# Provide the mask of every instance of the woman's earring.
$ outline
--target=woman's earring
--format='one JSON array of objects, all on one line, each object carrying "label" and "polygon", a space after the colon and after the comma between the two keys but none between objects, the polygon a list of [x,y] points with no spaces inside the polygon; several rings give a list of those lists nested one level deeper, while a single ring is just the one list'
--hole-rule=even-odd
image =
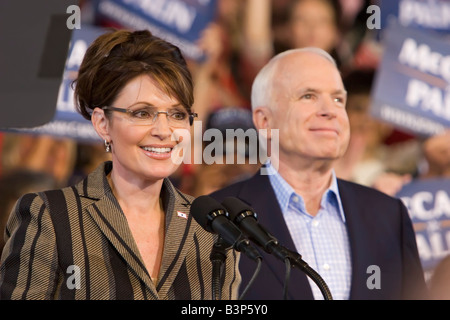
[{"label": "woman's earring", "polygon": [[104,140],[105,149],[106,153],[110,153],[111,151],[111,143],[106,140]]}]

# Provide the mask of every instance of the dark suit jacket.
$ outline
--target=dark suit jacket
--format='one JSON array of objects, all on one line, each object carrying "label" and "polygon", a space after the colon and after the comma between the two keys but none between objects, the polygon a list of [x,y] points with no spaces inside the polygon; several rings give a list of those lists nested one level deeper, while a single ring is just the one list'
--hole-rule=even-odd
[{"label": "dark suit jacket", "polygon": [[[165,178],[161,193],[166,214],[166,231],[162,263],[157,283],[153,282],[146,269],[123,213],[107,182],[106,175],[112,168],[112,163],[106,162],[76,186],[48,192],[27,194],[18,201],[7,225],[6,235],[8,240],[3,251],[0,269],[0,299],[211,299],[212,295],[211,285],[212,267],[209,257],[215,238],[199,226],[189,213],[192,197],[181,193]],[[240,276],[238,270],[237,255],[231,249],[228,254],[224,284],[222,295],[223,299],[237,298]],[[80,289],[74,288],[76,270],[70,265],[79,267]],[[186,214],[186,218],[178,216],[178,211]]]},{"label": "dark suit jacket", "polygon": [[[422,269],[415,240],[415,236],[407,210],[401,201],[390,197],[378,191],[349,182],[338,179],[338,186],[345,214],[351,252],[352,277],[350,299],[408,299],[423,298],[426,288]],[[258,221],[278,239],[281,245],[295,251],[295,247],[287,227],[268,176],[257,174],[250,179],[236,183],[212,194],[213,197],[220,201],[229,196],[240,198],[252,207],[258,215]],[[282,299],[282,292],[285,274],[285,266],[283,262],[263,252],[263,265],[257,278],[246,296],[247,299]],[[311,288],[304,273],[297,269],[292,269],[289,285],[289,299],[313,299]],[[243,285],[247,284],[255,269],[255,263],[242,254],[240,264]],[[373,272],[368,267],[372,265],[379,266],[381,273],[381,289],[369,289],[367,283]]]}]

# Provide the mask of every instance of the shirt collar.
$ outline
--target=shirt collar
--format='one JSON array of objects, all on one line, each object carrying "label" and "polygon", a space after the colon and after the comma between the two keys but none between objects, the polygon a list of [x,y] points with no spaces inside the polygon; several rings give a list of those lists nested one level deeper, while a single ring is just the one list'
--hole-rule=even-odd
[{"label": "shirt collar", "polygon": [[[266,167],[268,171],[268,176],[275,193],[277,199],[284,215],[289,205],[289,201],[293,195],[297,196],[301,200],[301,204],[304,209],[304,204],[303,200],[301,196],[296,194],[295,191],[278,172],[271,164],[269,160],[266,164]],[[323,197],[322,196],[321,204],[324,205],[326,201],[330,201],[329,198],[333,193],[337,201],[337,208],[339,215],[344,223],[346,221],[340,196],[339,191],[336,174],[333,169],[332,174],[332,179],[330,187],[326,190]]]}]

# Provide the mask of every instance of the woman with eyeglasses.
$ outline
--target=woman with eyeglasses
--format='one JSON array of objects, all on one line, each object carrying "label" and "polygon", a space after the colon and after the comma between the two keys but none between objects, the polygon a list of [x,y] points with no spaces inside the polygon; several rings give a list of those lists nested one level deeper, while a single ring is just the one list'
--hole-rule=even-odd
[{"label": "woman with eyeglasses", "polygon": [[[75,97],[77,109],[87,119],[91,120],[96,131],[104,142],[106,151],[111,153],[112,160],[102,164],[77,185],[57,190],[24,195],[18,201],[10,217],[6,231],[7,242],[3,252],[0,269],[0,299],[209,299],[213,298],[210,253],[217,238],[201,228],[190,215],[190,206],[194,198],[177,190],[168,178],[180,165],[172,157],[180,140],[174,133],[179,129],[188,131],[195,115],[191,110],[193,102],[193,82],[185,61],[177,47],[153,35],[148,31],[134,31],[118,30],[103,34],[88,48],[75,83]],[[220,299],[236,299],[240,279],[237,264],[238,259],[234,251],[228,250]]]}]

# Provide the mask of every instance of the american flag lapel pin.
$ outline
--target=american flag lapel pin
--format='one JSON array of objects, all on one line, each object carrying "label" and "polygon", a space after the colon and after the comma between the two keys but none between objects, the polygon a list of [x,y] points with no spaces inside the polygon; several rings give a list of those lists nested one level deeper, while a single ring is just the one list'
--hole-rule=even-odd
[{"label": "american flag lapel pin", "polygon": [[180,211],[177,211],[178,218],[179,217],[186,219],[187,219],[187,214]]}]

